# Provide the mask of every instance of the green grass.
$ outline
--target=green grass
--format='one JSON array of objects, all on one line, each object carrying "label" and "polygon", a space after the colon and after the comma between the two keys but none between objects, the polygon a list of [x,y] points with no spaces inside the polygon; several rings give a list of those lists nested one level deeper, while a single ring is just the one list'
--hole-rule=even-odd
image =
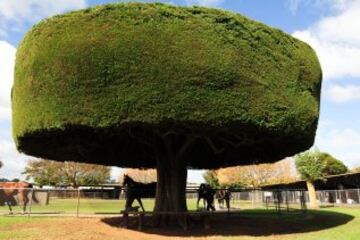
[{"label": "green grass", "polygon": [[[118,213],[125,208],[125,200],[109,200],[97,199],[81,198],[79,204],[79,213],[82,214]],[[34,213],[64,213],[75,214],[77,211],[77,198],[57,199],[53,199],[51,198],[48,205],[32,205],[31,210]],[[231,207],[239,209],[245,209],[264,208],[264,206],[260,204],[254,203],[252,201],[242,200],[231,200]],[[154,199],[143,199],[142,201],[146,211],[151,211],[154,207]],[[188,210],[196,210],[196,199],[187,199],[187,204]],[[0,213],[8,213],[8,206],[0,206]],[[21,212],[22,210],[21,206],[15,206],[13,208],[15,212]],[[301,205],[297,204],[288,206],[293,209],[299,209]],[[132,206],[139,206],[138,202],[135,200]],[[203,206],[201,201],[199,205],[200,209]],[[270,209],[274,209],[274,206],[270,205]],[[286,207],[284,204],[282,207]]]},{"label": "green grass", "polygon": [[[118,213],[125,208],[125,200],[114,200],[92,199],[86,199],[82,198],[84,199],[80,199],[79,208],[79,213],[89,214],[104,213]],[[77,199],[73,199],[50,199],[49,204],[47,205],[33,205],[30,210],[34,213],[77,213]],[[154,204],[154,199],[143,199],[142,201],[146,211],[152,211]],[[188,210],[196,210],[196,199],[191,199],[187,200]],[[8,213],[8,206],[0,206],[0,213]],[[14,212],[21,212],[21,206],[13,207]],[[139,206],[138,202],[135,200],[133,206]]]}]

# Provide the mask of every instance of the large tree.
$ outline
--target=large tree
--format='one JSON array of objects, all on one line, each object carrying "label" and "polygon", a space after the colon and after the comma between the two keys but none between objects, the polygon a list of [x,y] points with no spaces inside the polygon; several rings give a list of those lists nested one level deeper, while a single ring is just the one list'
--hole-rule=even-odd
[{"label": "large tree", "polygon": [[199,169],[249,164],[256,162],[271,162],[307,149],[312,145],[318,121],[321,79],[321,69],[315,53],[310,46],[285,33],[239,15],[221,10],[198,7],[178,7],[161,4],[125,3],[100,6],[53,17],[34,26],[20,44],[17,53],[15,75],[12,98],[13,114],[13,130],[17,148],[23,153],[61,161],[67,160],[137,168],[157,168],[157,187],[155,211],[166,211],[181,212],[186,211],[185,188],[188,168]]},{"label": "large tree", "polygon": [[25,174],[27,180],[32,178],[34,182],[40,185],[59,185],[61,184],[70,185],[74,187],[78,187],[80,185],[95,185],[108,182],[110,178],[110,167],[102,166],[101,165],[87,164],[67,161],[63,162],[59,162],[41,159],[35,160],[29,160],[27,165],[23,174]]},{"label": "large tree", "polygon": [[315,181],[321,180],[325,180],[325,177],[329,175],[340,174],[345,173],[349,170],[343,163],[327,153],[320,152],[316,147],[315,149],[306,151],[295,156],[295,160],[296,166],[303,180],[306,180],[309,194],[310,202],[310,206],[313,208],[318,208],[318,205],[316,197],[316,190],[314,184]]}]

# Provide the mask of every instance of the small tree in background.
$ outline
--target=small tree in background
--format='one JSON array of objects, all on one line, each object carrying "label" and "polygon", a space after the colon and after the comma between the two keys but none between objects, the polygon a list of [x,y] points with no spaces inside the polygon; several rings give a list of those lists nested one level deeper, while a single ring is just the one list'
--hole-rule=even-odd
[{"label": "small tree in background", "polygon": [[27,180],[31,178],[35,181],[34,182],[40,185],[54,185],[61,184],[70,185],[76,188],[77,186],[82,185],[95,185],[108,182],[110,178],[110,167],[100,166],[102,165],[87,164],[71,162],[59,162],[40,159],[41,160],[30,160],[27,165],[23,174],[25,174]]},{"label": "small tree in background", "polygon": [[219,187],[219,182],[217,174],[218,173],[214,170],[210,170],[206,171],[203,175],[203,177],[206,183],[210,185],[211,187],[215,188]]},{"label": "small tree in background", "polygon": [[326,176],[330,175],[346,173],[348,169],[341,161],[336,159],[327,153],[321,153],[316,147],[314,150],[310,150],[299,154],[295,156],[295,161],[297,169],[300,174],[302,179],[306,181],[309,193],[310,203],[310,207],[314,208],[318,208],[318,204],[316,198],[316,193],[314,183],[315,181],[320,180],[324,181]]},{"label": "small tree in background", "polygon": [[326,166],[320,157],[321,155],[318,149],[313,149],[315,150],[310,150],[299,154],[295,156],[295,163],[298,170],[300,174],[302,179],[306,181],[309,194],[310,204],[310,208],[318,208],[318,205],[316,197],[316,193],[314,183],[317,180],[324,180],[325,175],[324,172]]},{"label": "small tree in background", "polygon": [[321,151],[320,156],[321,161],[323,161],[325,165],[325,167],[324,171],[325,175],[332,175],[343,174],[349,171],[346,165],[341,161],[335,158],[331,155],[328,153],[322,152]]}]

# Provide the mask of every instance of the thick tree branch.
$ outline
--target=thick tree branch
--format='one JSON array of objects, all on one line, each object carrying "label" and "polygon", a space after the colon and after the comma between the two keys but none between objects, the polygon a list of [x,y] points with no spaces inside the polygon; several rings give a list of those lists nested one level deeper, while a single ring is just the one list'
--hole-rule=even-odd
[{"label": "thick tree branch", "polygon": [[216,155],[221,153],[225,151],[225,148],[217,148],[211,139],[209,137],[205,139],[208,144],[214,153]]},{"label": "thick tree branch", "polygon": [[188,136],[185,141],[176,154],[177,158],[182,158],[186,152],[196,140],[197,138],[189,136]]}]

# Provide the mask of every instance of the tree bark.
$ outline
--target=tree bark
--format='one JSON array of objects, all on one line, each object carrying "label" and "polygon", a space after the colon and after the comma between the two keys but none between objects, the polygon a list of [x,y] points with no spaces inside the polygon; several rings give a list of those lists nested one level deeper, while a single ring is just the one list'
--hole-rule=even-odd
[{"label": "tree bark", "polygon": [[[187,149],[186,143],[179,149],[173,150],[171,143],[166,144],[165,151],[157,154],[157,182],[156,197],[154,211],[157,219],[157,223],[165,225],[174,224],[187,224],[183,222],[185,218],[183,214],[187,211],[186,198],[187,169],[186,162],[184,158],[185,154],[184,154]],[[172,214],[165,214],[170,213]]]},{"label": "tree bark", "polygon": [[315,187],[313,183],[309,181],[306,182],[307,186],[309,195],[310,206],[309,207],[313,209],[319,208],[319,207],[316,196],[316,192]]}]

